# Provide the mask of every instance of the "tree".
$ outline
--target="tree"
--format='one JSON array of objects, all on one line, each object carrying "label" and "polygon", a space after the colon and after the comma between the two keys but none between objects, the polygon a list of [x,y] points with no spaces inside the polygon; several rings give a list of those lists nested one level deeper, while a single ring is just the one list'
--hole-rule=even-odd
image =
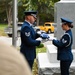
[{"label": "tree", "polygon": [[1,11],[0,12],[2,12],[6,11],[8,23],[8,27],[9,26],[11,25],[12,17],[12,0],[1,0],[0,3],[0,9]]},{"label": "tree", "polygon": [[[51,21],[53,21],[53,18],[54,18],[54,3],[60,0],[55,0],[53,1],[53,0],[19,0],[19,2],[24,8],[25,11],[28,11],[28,10],[37,10],[39,15],[38,15],[38,22],[37,23],[39,23],[39,19],[41,19],[41,21],[44,20],[45,18],[50,18],[49,16],[51,16]],[[39,24],[37,24],[38,26]],[[42,18],[42,19],[41,18]]]},{"label": "tree", "polygon": [[[22,16],[23,12],[24,11],[33,10],[37,10],[39,14],[38,17],[38,24],[39,22],[39,16],[40,18],[40,19],[44,21],[45,19],[49,19],[50,17],[48,16],[51,16],[51,20],[53,20],[54,12],[54,3],[60,0],[18,0],[18,8],[19,6],[18,10],[19,9],[18,13],[20,14],[18,15],[21,21],[23,14]],[[12,0],[0,0],[0,13],[4,13],[2,12],[6,11],[8,23],[8,27],[9,26],[11,25],[12,17]]]}]

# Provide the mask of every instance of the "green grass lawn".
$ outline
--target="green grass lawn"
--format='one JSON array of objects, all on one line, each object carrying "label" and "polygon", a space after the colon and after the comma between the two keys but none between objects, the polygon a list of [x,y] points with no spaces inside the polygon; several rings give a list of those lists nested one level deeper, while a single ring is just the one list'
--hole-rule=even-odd
[{"label": "green grass lawn", "polygon": [[4,30],[7,26],[7,24],[0,24],[0,36],[7,36],[7,34],[5,34]]}]

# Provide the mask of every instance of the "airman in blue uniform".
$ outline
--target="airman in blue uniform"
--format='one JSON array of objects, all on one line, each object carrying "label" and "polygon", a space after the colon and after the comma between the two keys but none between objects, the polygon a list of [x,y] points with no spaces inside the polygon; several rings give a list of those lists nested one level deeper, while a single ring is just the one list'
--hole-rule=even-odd
[{"label": "airman in blue uniform", "polygon": [[61,75],[69,75],[69,69],[73,59],[72,49],[73,39],[71,28],[73,28],[72,21],[68,19],[65,18],[61,18],[62,26],[62,28],[65,32],[61,38],[62,39],[58,40],[52,39],[53,44],[58,48],[57,55],[57,59],[60,60],[60,65]]},{"label": "airman in blue uniform", "polygon": [[[33,64],[34,60],[36,57],[36,46],[40,45],[41,41],[40,40],[36,40],[36,38],[41,37],[43,37],[43,34],[42,36],[36,33],[33,28],[32,26],[36,19],[36,16],[37,12],[35,11],[28,11],[26,12],[25,13],[25,20],[22,26],[21,31],[21,47],[20,52],[24,55],[28,62],[31,69],[32,69]],[[46,39],[46,34],[45,37]]]},{"label": "airman in blue uniform", "polygon": [[32,25],[36,19],[36,13],[38,12],[34,11],[36,12],[32,11],[29,11],[25,12],[25,20],[22,26],[21,31],[21,47],[20,51],[26,58],[28,62],[31,69],[32,69],[32,67],[34,60],[36,57],[36,50],[35,52],[36,46],[40,45],[41,41],[39,40],[40,41],[36,40],[34,40],[40,36],[34,31],[34,28],[33,30]]}]

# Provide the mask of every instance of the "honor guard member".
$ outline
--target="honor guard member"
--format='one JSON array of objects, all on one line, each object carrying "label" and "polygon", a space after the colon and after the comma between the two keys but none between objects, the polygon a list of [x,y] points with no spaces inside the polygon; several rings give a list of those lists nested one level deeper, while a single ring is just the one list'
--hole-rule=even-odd
[{"label": "honor guard member", "polygon": [[[25,14],[25,20],[22,26],[21,31],[21,47],[20,51],[26,58],[28,62],[31,69],[32,69],[33,64],[34,60],[36,57],[36,46],[39,46],[41,42],[41,40],[37,40],[35,39],[41,36],[41,33],[40,35],[35,32],[32,26],[35,21],[37,17],[36,18],[37,12],[35,11],[27,11],[23,13]],[[42,37],[43,37],[43,36],[42,35]],[[45,37],[46,37],[46,36],[45,35]]]},{"label": "honor guard member", "polygon": [[61,40],[57,40],[53,38],[49,38],[49,40],[52,40],[53,44],[58,48],[57,55],[57,59],[60,60],[60,65],[61,75],[69,75],[69,69],[71,64],[73,60],[72,48],[73,38],[71,28],[73,28],[72,21],[68,19],[64,18],[61,18],[62,26],[61,25],[62,28],[65,32],[61,38],[59,39]]}]

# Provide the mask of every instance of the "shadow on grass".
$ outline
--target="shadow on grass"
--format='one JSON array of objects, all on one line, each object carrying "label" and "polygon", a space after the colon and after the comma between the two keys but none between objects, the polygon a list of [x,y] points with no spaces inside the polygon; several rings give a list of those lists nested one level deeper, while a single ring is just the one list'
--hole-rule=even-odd
[{"label": "shadow on grass", "polygon": [[33,71],[33,75],[38,75],[38,68],[37,64],[38,66],[36,59],[34,61],[33,68],[32,73]]}]

